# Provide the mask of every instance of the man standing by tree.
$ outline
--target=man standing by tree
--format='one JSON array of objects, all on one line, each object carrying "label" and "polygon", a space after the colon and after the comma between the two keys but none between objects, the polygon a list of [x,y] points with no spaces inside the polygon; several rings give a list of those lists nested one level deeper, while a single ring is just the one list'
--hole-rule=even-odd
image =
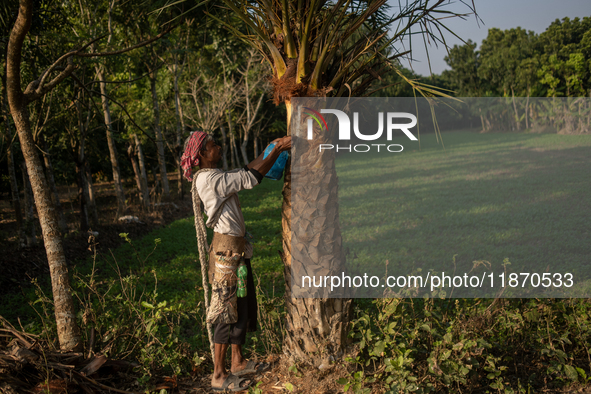
[{"label": "man standing by tree", "polygon": [[[208,312],[207,321],[216,325],[213,336],[214,348],[214,371],[212,379],[212,388],[216,391],[241,391],[249,387],[252,382],[239,377],[248,373],[261,372],[268,368],[268,365],[244,359],[241,346],[245,344],[246,332],[256,331],[256,318],[257,310],[255,289],[250,261],[252,254],[252,247],[245,238],[245,225],[237,193],[244,189],[251,189],[262,181],[263,176],[270,170],[280,153],[291,148],[291,136],[274,140],[275,146],[265,159],[263,154],[243,168],[225,173],[216,167],[222,158],[220,146],[216,144],[211,136],[203,132],[195,132],[187,139],[181,162],[185,177],[193,183],[192,191],[196,213],[197,233],[200,252],[205,250],[206,237],[204,226],[199,225],[197,216],[201,215],[200,203],[202,202],[208,217],[206,226],[214,229],[214,236],[210,250],[208,275],[213,291],[211,305]],[[246,297],[236,297],[238,281],[236,272],[241,261],[247,268]],[[225,356],[230,343],[232,347],[231,374],[225,370]],[[192,168],[198,166],[199,170],[193,177]]]}]

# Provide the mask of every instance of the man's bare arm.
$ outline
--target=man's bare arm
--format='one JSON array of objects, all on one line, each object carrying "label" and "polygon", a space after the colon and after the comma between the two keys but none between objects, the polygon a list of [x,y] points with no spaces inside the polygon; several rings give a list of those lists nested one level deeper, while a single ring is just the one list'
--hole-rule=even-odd
[{"label": "man's bare arm", "polygon": [[273,149],[269,155],[263,160],[264,152],[255,159],[248,164],[247,168],[259,172],[262,176],[266,175],[273,165],[281,152],[291,149],[291,136],[285,136],[287,137],[280,138],[273,141],[275,145]]}]

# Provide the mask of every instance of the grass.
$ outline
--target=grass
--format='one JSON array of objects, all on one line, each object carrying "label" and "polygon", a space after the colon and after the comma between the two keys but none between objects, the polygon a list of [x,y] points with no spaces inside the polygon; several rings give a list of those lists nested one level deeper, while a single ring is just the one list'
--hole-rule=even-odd
[{"label": "grass", "polygon": [[507,257],[514,272],[573,272],[577,279],[588,278],[591,252],[591,170],[591,136],[578,136],[518,134],[480,134],[464,132],[444,133],[445,150],[432,135],[423,136],[419,150],[402,141],[392,141],[404,145],[407,150],[399,154],[351,154],[338,157],[340,219],[344,245],[348,253],[348,264],[365,272],[370,272],[369,266],[382,273],[387,259],[389,273],[409,274],[418,268],[425,270],[469,272],[475,260],[487,260],[498,273]]}]

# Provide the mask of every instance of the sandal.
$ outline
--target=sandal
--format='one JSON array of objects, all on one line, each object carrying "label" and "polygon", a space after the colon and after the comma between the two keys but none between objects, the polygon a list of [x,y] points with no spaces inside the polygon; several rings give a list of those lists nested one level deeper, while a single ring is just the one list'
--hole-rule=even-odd
[{"label": "sandal", "polygon": [[[234,374],[229,374],[223,383],[221,387],[212,387],[213,392],[223,392],[227,391],[234,392],[244,391],[248,389],[252,385],[253,381],[251,379],[248,384],[242,387],[241,384],[250,379],[241,378]],[[231,384],[235,384],[232,388],[228,388]]]},{"label": "sandal", "polygon": [[242,376],[248,374],[254,373],[259,374],[265,372],[270,369],[270,364],[261,362],[262,363],[258,363],[253,360],[248,360],[247,364],[245,368],[239,371],[233,372],[234,375],[238,376]]}]

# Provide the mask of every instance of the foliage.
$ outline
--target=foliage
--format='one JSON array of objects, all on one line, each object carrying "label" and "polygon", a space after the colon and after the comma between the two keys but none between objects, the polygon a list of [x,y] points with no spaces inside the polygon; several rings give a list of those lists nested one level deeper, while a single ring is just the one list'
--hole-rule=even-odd
[{"label": "foliage", "polygon": [[391,7],[384,0],[327,2],[323,1],[298,2],[288,1],[257,1],[225,0],[224,4],[246,24],[246,30],[241,30],[227,22],[217,19],[237,36],[256,48],[266,59],[273,73],[275,104],[288,100],[292,97],[321,95],[340,96],[362,96],[374,81],[390,70],[398,70],[397,60],[411,52],[401,50],[403,39],[418,33],[426,39],[445,44],[443,31],[448,30],[442,22],[442,18],[461,15],[445,9],[443,1],[432,4],[421,0],[417,0]]},{"label": "foliage", "polygon": [[[181,322],[204,312],[200,308],[187,310],[182,303],[163,300],[158,290],[158,278],[155,270],[144,270],[145,264],[152,254],[145,257],[138,254],[136,256],[140,271],[124,274],[115,260],[112,268],[114,272],[106,277],[98,274],[102,259],[93,259],[91,271],[87,275],[75,271],[72,286],[73,296],[78,300],[77,311],[86,335],[85,340],[89,347],[89,354],[102,354],[111,359],[127,359],[132,361],[139,376],[140,385],[149,385],[150,378],[161,373],[177,375],[189,369],[192,363],[197,364],[204,360],[198,353],[191,352],[189,344],[180,339]],[[32,303],[33,308],[39,303],[42,313],[38,312],[44,327],[42,335],[47,337],[50,343],[55,334],[51,301],[38,285],[37,290],[38,299]],[[131,241],[126,234],[120,234],[131,245]],[[155,242],[154,251],[160,243]],[[153,280],[146,280],[149,275]],[[91,235],[91,243],[95,241]],[[145,284],[153,283],[152,287]]]},{"label": "foliage", "polygon": [[573,97],[588,96],[591,89],[591,70],[588,66],[591,56],[591,17],[581,18],[555,20],[544,32],[538,35],[519,27],[505,30],[494,28],[489,29],[488,35],[482,42],[478,51],[475,43],[469,41],[464,45],[457,45],[450,49],[449,54],[445,59],[451,69],[443,72],[442,77],[450,82],[459,97],[499,96],[544,97]]},{"label": "foliage", "polygon": [[[388,393],[425,393],[439,391],[478,391],[508,393],[527,393],[545,386],[554,387],[586,382],[591,365],[588,359],[588,345],[591,333],[591,305],[584,299],[559,300],[551,299],[540,300],[464,299],[449,300],[429,299],[377,299],[368,304],[369,300],[356,308],[357,318],[353,321],[350,335],[354,340],[358,350],[348,360],[355,372],[341,383],[359,393],[368,391],[368,387],[383,387]],[[372,378],[361,379],[364,375]]]}]

